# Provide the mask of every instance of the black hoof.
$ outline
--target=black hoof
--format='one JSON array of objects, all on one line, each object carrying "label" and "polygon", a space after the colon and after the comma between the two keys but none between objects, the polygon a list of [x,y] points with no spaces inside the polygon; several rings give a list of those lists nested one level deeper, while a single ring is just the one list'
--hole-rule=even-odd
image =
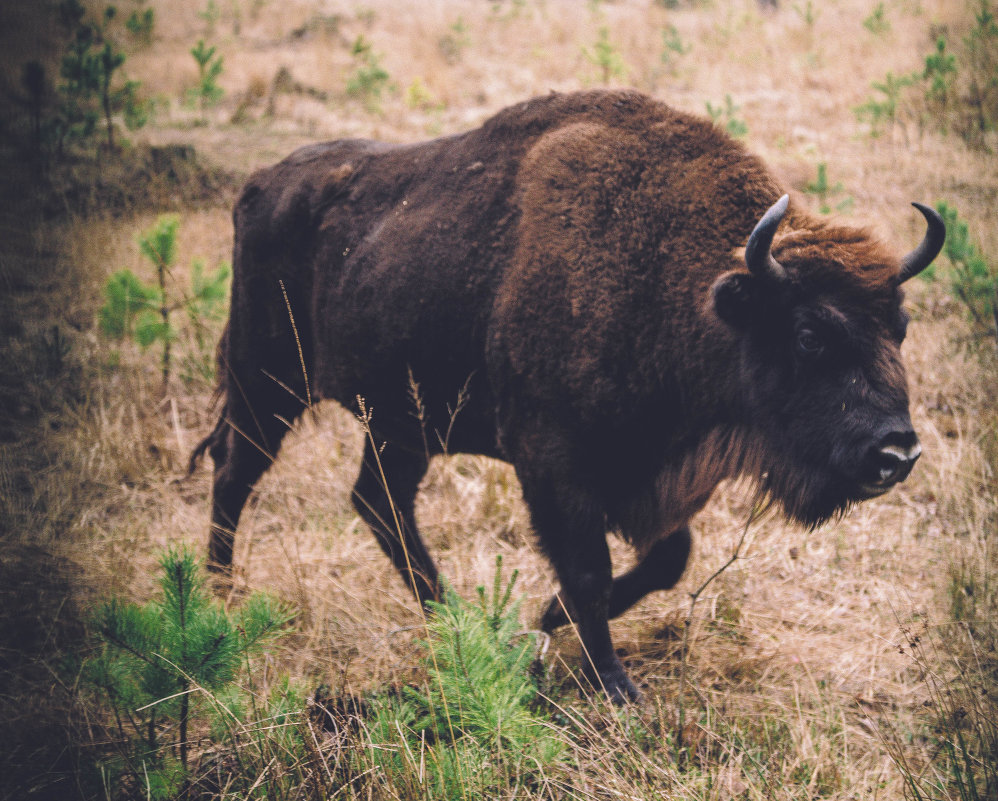
[{"label": "black hoof", "polygon": [[619,672],[615,671],[611,674],[601,676],[602,684],[608,696],[615,706],[620,706],[640,702],[642,698],[641,693],[621,668]]}]

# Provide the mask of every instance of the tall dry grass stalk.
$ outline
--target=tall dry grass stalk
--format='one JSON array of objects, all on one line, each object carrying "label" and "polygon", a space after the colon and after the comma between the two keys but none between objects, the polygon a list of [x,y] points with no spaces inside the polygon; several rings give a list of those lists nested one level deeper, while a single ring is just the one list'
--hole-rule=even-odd
[{"label": "tall dry grass stalk", "polygon": [[[754,1],[669,4],[631,0],[584,5],[570,0],[396,2],[218,2],[219,17],[209,25],[203,0],[149,0],[157,23],[150,47],[130,46],[125,71],[164,101],[141,138],[154,145],[186,143],[225,169],[243,174],[315,139],[363,135],[401,141],[465,130],[501,107],[531,95],[595,84],[600,76],[586,56],[605,28],[626,69],[613,83],[634,86],[698,114],[730,95],[750,147],[769,161],[800,198],[821,162],[853,202],[847,221],[871,226],[903,251],[922,233],[908,201],[945,199],[957,205],[987,254],[997,254],[994,156],[924,129],[911,116],[872,140],[851,109],[869,97],[871,81],[919,68],[939,31],[964,31],[969,8],[962,2],[891,0],[883,4],[891,30],[875,36],[861,24],[877,3],[851,0],[762,11]],[[654,595],[613,625],[618,649],[650,699],[645,709],[622,715],[574,697],[568,665],[579,664],[579,644],[566,632],[554,637],[550,654],[571,738],[571,765],[546,788],[524,788],[522,797],[818,798],[902,798],[907,791],[894,743],[920,766],[930,757],[932,688],[921,676],[966,653],[955,637],[913,661],[897,617],[941,630],[954,619],[954,597],[993,592],[995,504],[995,363],[968,348],[961,313],[938,286],[918,284],[908,291],[914,318],[905,348],[911,379],[913,417],[926,451],[910,481],[888,495],[809,535],[771,517],[755,524],[751,551],[705,588],[687,634],[683,630],[688,594],[734,551],[752,500],[742,487],[724,487],[694,524],[697,553],[677,592]],[[56,668],[78,640],[80,612],[101,596],[149,597],[158,550],[178,540],[205,547],[210,472],[182,479],[188,451],[211,423],[208,382],[175,378],[162,398],[153,360],[132,345],[113,346],[99,337],[94,324],[103,279],[114,269],[143,266],[134,239],[153,221],[161,203],[101,215],[45,217],[15,202],[32,191],[30,177],[5,176],[0,273],[4,294],[0,484],[3,506],[4,665],[17,677],[2,702],[8,728],[21,729],[5,751],[8,779],[72,791],[73,763],[51,757],[47,741],[73,749],[99,738],[99,726],[65,711],[71,677]],[[306,687],[326,683],[343,696],[407,682],[420,672],[415,648],[421,614],[349,503],[365,435],[349,413],[322,403],[293,431],[244,514],[236,549],[237,586],[273,592],[297,608],[302,626],[290,643],[271,652],[271,682],[281,670]],[[556,584],[533,539],[515,478],[509,467],[482,457],[435,460],[421,490],[416,513],[443,573],[464,598],[491,579],[497,553],[518,570],[526,623],[536,618]],[[182,210],[177,264],[182,274],[196,256],[213,265],[228,256],[231,237],[228,207]],[[189,49],[202,36],[224,56],[223,99],[202,127],[180,100],[197,75]],[[357,36],[368,39],[393,85],[373,110],[345,93]],[[357,741],[315,733],[316,765],[330,766]],[[680,736],[687,762],[673,762],[680,693],[687,712]],[[663,32],[671,28],[687,50],[663,62]],[[623,543],[611,545],[618,571],[632,558]],[[53,325],[70,345],[65,354],[51,341]],[[446,44],[459,20],[466,42]]]}]

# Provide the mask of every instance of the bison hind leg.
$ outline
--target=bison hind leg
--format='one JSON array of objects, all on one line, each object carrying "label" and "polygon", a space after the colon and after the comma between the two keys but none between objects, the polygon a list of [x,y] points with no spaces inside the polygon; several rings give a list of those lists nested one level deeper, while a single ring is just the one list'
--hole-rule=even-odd
[{"label": "bison hind leg", "polygon": [[[622,614],[650,593],[654,591],[670,589],[678,582],[685,570],[691,549],[691,535],[688,527],[683,526],[655,543],[638,563],[629,571],[615,578],[612,584],[608,608],[608,616],[611,620]],[[564,601],[560,594],[556,594],[549,603],[542,617],[541,628],[549,633],[570,622]]]}]

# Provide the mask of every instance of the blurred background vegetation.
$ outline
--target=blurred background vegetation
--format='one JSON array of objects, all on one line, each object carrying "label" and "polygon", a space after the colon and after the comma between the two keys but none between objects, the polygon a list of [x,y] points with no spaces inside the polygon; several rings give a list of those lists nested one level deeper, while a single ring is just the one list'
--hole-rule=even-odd
[{"label": "blurred background vegetation", "polygon": [[[7,0],[0,7],[0,455],[0,798],[399,798],[998,799],[996,552],[998,437],[996,306],[998,168],[998,8],[987,0],[588,0],[437,0],[411,5],[382,0]],[[514,475],[504,464],[467,456],[438,461],[424,483],[417,513],[454,593],[428,626],[348,503],[365,432],[349,414],[331,407],[303,422],[256,493],[239,536],[237,590],[225,608],[202,592],[199,564],[207,530],[209,470],[183,478],[190,449],[212,424],[213,350],[225,315],[234,195],[250,172],[309,142],[355,136],[406,142],[466,130],[504,106],[537,94],[604,85],[633,87],[713,121],[765,158],[801,203],[877,232],[903,252],[923,233],[911,200],[934,204],[947,220],[951,237],[931,273],[906,288],[913,319],[907,343],[913,413],[926,453],[905,485],[816,532],[804,533],[771,517],[752,526],[744,556],[705,590],[689,620],[688,593],[730,557],[751,509],[741,488],[725,487],[696,521],[694,566],[677,591],[650,598],[614,625],[614,640],[649,700],[641,709],[610,710],[578,687],[579,646],[569,631],[548,640],[531,631],[555,585],[532,538]],[[192,620],[203,639],[193,663],[177,655]],[[614,543],[618,571],[631,555]]]}]

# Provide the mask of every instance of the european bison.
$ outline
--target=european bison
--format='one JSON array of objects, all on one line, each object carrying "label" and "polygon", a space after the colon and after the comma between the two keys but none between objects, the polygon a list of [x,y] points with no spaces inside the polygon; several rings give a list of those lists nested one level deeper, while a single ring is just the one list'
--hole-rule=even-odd
[{"label": "european bison", "polygon": [[[724,478],[746,474],[793,519],[814,527],[860,500],[878,495],[906,477],[921,451],[910,420],[900,348],[907,322],[900,285],[934,260],[946,234],[941,218],[923,205],[928,234],[914,252],[900,259],[864,230],[835,226],[792,204],[762,162],[714,126],[632,91],[551,94],[503,110],[476,130],[410,146],[348,139],[304,148],[251,178],[236,205],[232,313],[218,350],[222,415],[191,461],[208,449],[215,465],[209,563],[216,571],[230,571],[234,531],[251,488],[273,460],[291,423],[314,401],[329,397],[356,411],[363,398],[379,452],[368,443],[352,496],[356,508],[420,602],[439,597],[438,575],[414,519],[414,498],[431,456],[445,451],[485,454],[513,464],[535,529],[562,585],[542,620],[547,630],[573,619],[585,646],[588,674],[618,702],[638,695],[612,648],[608,622],[650,591],[672,587],[684,571],[690,547],[689,521]],[[636,568],[613,579],[606,531],[617,530],[641,555]],[[420,414],[411,396],[418,383]]]}]

